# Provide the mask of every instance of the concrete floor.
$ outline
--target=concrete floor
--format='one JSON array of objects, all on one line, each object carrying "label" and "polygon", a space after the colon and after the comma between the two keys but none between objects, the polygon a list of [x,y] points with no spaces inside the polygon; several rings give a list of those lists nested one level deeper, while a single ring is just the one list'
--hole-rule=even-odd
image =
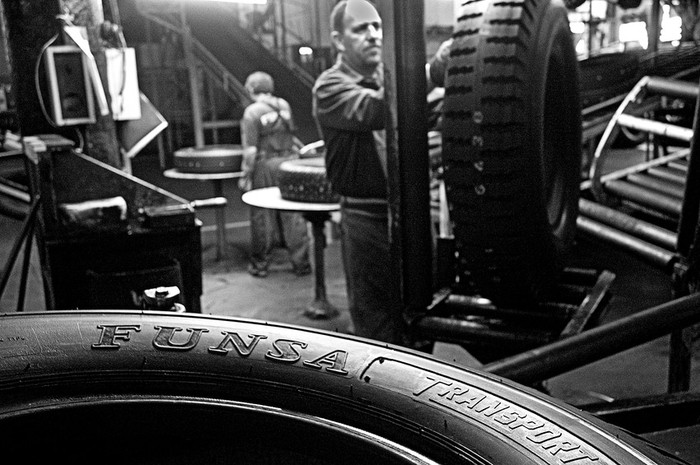
[{"label": "concrete floor", "polygon": [[[339,316],[326,320],[312,320],[304,316],[304,310],[314,297],[314,275],[298,277],[292,273],[284,252],[279,250],[269,276],[263,279],[250,276],[245,269],[248,244],[247,209],[240,201],[240,195],[234,181],[225,183],[224,190],[229,202],[226,212],[227,225],[226,234],[227,244],[224,258],[217,261],[213,211],[204,211],[199,215],[204,224],[202,237],[203,253],[203,294],[201,300],[203,313],[232,316],[272,321],[345,333],[350,327],[340,255],[340,247],[330,228],[327,235],[329,242],[326,251],[326,286],[329,301],[339,309]],[[659,339],[548,380],[545,387],[551,395],[575,406],[600,401],[664,393],[666,389],[668,354],[668,337]],[[670,276],[621,251],[581,236],[577,241],[571,266],[605,269],[617,274],[611,290],[611,298],[601,317],[601,322],[611,321],[670,300]],[[134,164],[134,173],[146,180],[191,200],[213,196],[210,187],[198,182],[183,182],[163,178],[153,158],[137,159]],[[37,253],[34,249],[29,273],[25,311],[45,311]],[[21,222],[0,215],[0,265],[4,266],[21,227]],[[434,352],[435,357],[466,366],[479,367],[479,362],[458,344],[437,343]],[[0,312],[15,312],[22,255],[15,265],[6,291],[0,300]],[[692,463],[700,463],[700,452],[697,446],[671,439],[658,438],[658,442]],[[700,353],[693,356],[692,392],[700,392]]]}]

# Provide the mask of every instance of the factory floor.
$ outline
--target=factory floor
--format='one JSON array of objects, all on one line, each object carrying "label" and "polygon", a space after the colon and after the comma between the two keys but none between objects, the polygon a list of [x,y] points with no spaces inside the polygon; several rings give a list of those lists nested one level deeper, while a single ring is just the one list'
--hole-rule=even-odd
[{"label": "factory floor", "polygon": [[[204,225],[202,230],[203,264],[203,291],[201,301],[202,313],[259,319],[346,333],[351,327],[345,291],[345,283],[340,257],[340,245],[332,225],[327,228],[326,235],[328,243],[325,252],[325,282],[328,301],[339,310],[338,316],[324,320],[310,319],[303,313],[314,297],[314,275],[295,276],[283,250],[279,250],[267,278],[256,278],[246,272],[249,235],[247,207],[241,202],[235,179],[224,182],[224,194],[229,201],[225,214],[227,224],[225,254],[218,260],[214,212],[207,209],[198,214]],[[555,377],[546,382],[544,387],[552,396],[574,405],[666,393],[668,366],[668,336],[656,340]],[[671,300],[670,275],[622,251],[585,237],[578,237],[570,266],[611,271],[616,276],[610,289],[610,299],[603,309],[600,322],[609,322]],[[157,158],[140,155],[134,159],[133,169],[136,176],[190,200],[213,197],[213,187],[203,182],[166,179],[161,174]],[[28,311],[43,311],[46,307],[44,301],[37,252],[32,250],[24,309]],[[691,463],[700,463],[700,447],[695,440],[687,440],[679,435],[660,435],[652,439]],[[0,215],[0,267],[5,267],[22,225],[20,221]],[[479,361],[459,345],[437,342],[433,354],[438,358],[465,366],[480,367]],[[22,259],[21,253],[0,302],[0,312],[15,312]],[[692,366],[691,391],[700,393],[700,353],[695,352]]]}]

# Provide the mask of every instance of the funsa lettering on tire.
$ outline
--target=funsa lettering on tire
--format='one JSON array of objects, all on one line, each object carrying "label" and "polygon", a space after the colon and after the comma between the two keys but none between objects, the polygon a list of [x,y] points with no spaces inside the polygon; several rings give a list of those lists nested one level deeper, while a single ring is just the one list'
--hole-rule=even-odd
[{"label": "funsa lettering on tire", "polygon": [[[288,339],[275,339],[267,350],[263,349],[265,358],[288,364],[293,364],[301,361],[304,366],[317,369],[324,369],[328,372],[346,376],[348,372],[344,369],[347,357],[347,352],[340,350],[334,350],[310,360],[302,360],[302,355],[300,351],[307,349],[309,343]],[[210,331],[205,328],[189,328],[154,326],[155,334],[152,343],[157,350],[184,351],[192,350],[199,344],[202,334]],[[248,357],[255,351],[261,340],[267,339],[267,335],[255,334],[247,334],[247,342],[236,332],[224,331],[218,344],[207,348],[208,352],[214,354],[225,355],[233,350],[241,357]],[[92,345],[92,349],[119,349],[122,344],[130,341],[132,333],[141,331],[141,325],[97,325],[101,331],[99,341]]]},{"label": "funsa lettering on tire", "polygon": [[[413,397],[416,401],[450,410],[453,413],[478,422],[519,443],[549,464],[611,464],[616,463],[595,448],[542,416],[474,386],[385,357],[377,357],[369,362],[364,369],[359,371],[359,378],[367,383]],[[350,354],[344,350],[323,351],[319,356],[308,342],[290,339],[270,339],[265,334],[224,331],[217,337],[208,328],[164,326],[145,327],[135,324],[131,325],[98,325],[99,335],[96,342],[90,346],[97,350],[118,350],[129,343],[135,335],[144,336],[152,335],[152,347],[165,351],[189,351],[206,342],[206,351],[214,356],[232,356],[247,357],[260,353],[266,359],[274,363],[295,364],[341,376],[351,376],[346,367]],[[209,340],[203,342],[201,337],[206,333]]]}]

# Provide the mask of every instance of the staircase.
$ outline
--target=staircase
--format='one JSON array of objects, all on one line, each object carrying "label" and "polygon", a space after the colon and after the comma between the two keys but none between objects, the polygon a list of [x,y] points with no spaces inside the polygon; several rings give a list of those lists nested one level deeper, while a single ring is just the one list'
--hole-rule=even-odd
[{"label": "staircase", "polygon": [[[226,92],[230,99],[242,108],[250,104],[250,97],[242,84],[251,72],[264,71],[270,74],[275,81],[275,94],[289,101],[293,110],[297,129],[297,136],[304,144],[320,139],[311,111],[311,90],[314,79],[302,70],[292,68],[272,52],[259,40],[238,24],[238,19],[228,7],[213,2],[208,3],[205,8],[201,5],[176,2],[153,2],[138,0],[136,4],[140,14],[152,22],[180,35],[186,50],[190,49],[205,76]],[[237,126],[238,121],[203,121],[197,116],[195,107],[195,125],[200,124],[199,132],[208,129]]]},{"label": "staircase", "polygon": [[[609,121],[597,145],[591,166],[588,180],[583,182],[577,224],[580,231],[635,254],[649,263],[671,273],[675,264],[681,257],[678,238],[685,204],[698,202],[694,186],[688,184],[689,176],[694,129],[672,121],[679,118],[660,118],[659,115],[674,115],[666,112],[672,102],[683,102],[686,110],[693,109],[698,98],[698,85],[682,80],[644,76],[624,99]],[[646,139],[652,142],[654,149],[644,162],[607,172],[604,166],[610,161],[612,141],[621,130],[633,131],[644,134]],[[687,218],[693,230],[698,219]]]}]

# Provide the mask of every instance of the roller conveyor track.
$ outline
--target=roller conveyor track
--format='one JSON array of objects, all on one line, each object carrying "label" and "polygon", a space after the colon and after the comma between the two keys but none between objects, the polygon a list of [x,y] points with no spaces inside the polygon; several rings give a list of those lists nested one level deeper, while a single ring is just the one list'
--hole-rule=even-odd
[{"label": "roller conveyor track", "polygon": [[[596,148],[588,179],[582,183],[582,197],[579,204],[579,216],[577,222],[579,231],[621,248],[670,273],[677,259],[678,230],[686,196],[691,150],[685,146],[690,144],[693,138],[694,129],[629,114],[634,112],[634,108],[649,101],[663,102],[664,98],[679,99],[694,104],[698,97],[698,86],[682,81],[647,76],[642,79],[622,102],[608,124]],[[679,141],[678,146],[684,147],[664,156],[623,169],[603,174],[605,161],[610,157],[612,140],[621,128],[627,128],[648,133],[653,138],[662,138]]]}]

